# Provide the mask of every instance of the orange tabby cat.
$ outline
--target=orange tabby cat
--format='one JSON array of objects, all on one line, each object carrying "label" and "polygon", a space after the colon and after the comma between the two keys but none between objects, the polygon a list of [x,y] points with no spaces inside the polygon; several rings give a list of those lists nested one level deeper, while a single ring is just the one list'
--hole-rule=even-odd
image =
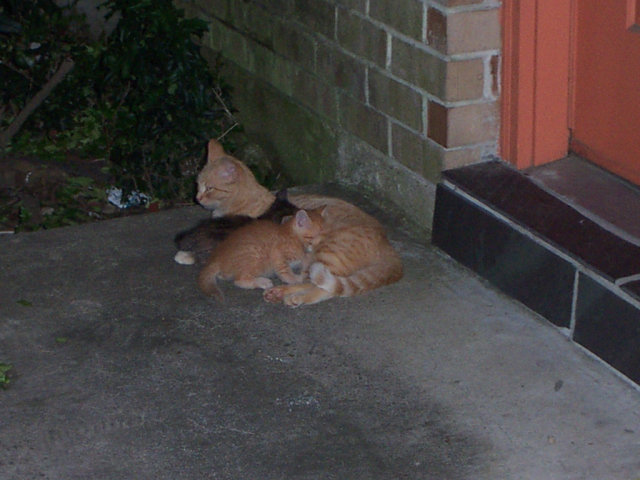
[{"label": "orange tabby cat", "polygon": [[[321,213],[313,211],[298,210],[294,216],[280,225],[268,220],[257,220],[234,231],[216,247],[206,265],[199,274],[199,285],[202,291],[223,301],[223,296],[216,282],[217,278],[233,280],[236,285],[242,288],[259,288],[266,289],[272,287],[274,283],[266,276],[274,273],[284,282],[289,284],[302,283],[308,270],[311,257],[310,251],[312,242],[321,232],[323,221]],[[301,274],[294,274],[290,266],[295,263],[301,264]]]},{"label": "orange tabby cat", "polygon": [[[315,303],[336,296],[349,296],[362,293],[397,281],[402,278],[403,270],[401,259],[389,242],[383,227],[378,221],[355,206],[341,199],[312,195],[291,196],[290,201],[299,208],[309,210],[326,207],[323,212],[324,225],[322,235],[315,239],[314,252],[315,262],[310,268],[310,282],[297,285],[284,285],[272,287],[266,290],[264,296],[268,302],[282,302],[290,306]],[[231,214],[256,217],[268,209],[274,200],[273,194],[259,184],[248,168],[238,160],[228,155],[217,141],[211,140],[208,146],[208,161],[198,177],[198,203],[213,211],[213,217]]]}]

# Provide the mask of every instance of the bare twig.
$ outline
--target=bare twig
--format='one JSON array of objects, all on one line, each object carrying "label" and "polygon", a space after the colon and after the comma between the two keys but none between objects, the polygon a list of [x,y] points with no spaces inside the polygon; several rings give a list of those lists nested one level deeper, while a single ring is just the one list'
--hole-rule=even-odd
[{"label": "bare twig", "polygon": [[11,64],[6,62],[2,62],[2,66],[3,65],[9,69],[20,75],[30,82],[34,82],[33,81],[32,77],[28,75],[28,73],[20,69],[19,69]]},{"label": "bare twig", "polygon": [[10,142],[13,137],[19,130],[27,119],[40,105],[53,90],[65,77],[74,67],[74,63],[72,59],[65,59],[54,74],[33,98],[26,104],[6,130],[0,132],[0,148],[4,148]]},{"label": "bare twig", "polygon": [[225,137],[230,131],[239,126],[239,122],[237,120],[231,112],[225,103],[219,90],[219,88],[214,88],[213,92],[216,98],[221,105],[226,115],[233,123],[230,127],[225,130],[217,139],[218,141]]},{"label": "bare twig", "polygon": [[239,126],[239,122],[235,122],[226,130],[220,135],[215,139],[219,141],[223,138],[230,132],[235,128]]}]

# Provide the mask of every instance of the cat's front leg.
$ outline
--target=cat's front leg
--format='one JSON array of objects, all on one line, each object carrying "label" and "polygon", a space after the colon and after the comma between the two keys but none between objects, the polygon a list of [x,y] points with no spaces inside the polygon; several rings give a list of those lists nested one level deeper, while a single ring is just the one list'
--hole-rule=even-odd
[{"label": "cat's front leg", "polygon": [[307,283],[308,284],[285,285],[281,285],[275,286],[266,290],[263,295],[264,300],[270,303],[281,303],[284,299],[287,294],[291,294],[293,292],[302,292],[314,286]]},{"label": "cat's front leg", "polygon": [[289,269],[285,271],[280,271],[276,272],[278,277],[285,283],[289,285],[302,283],[305,279],[305,276],[301,274],[295,274]]},{"label": "cat's front leg", "polygon": [[248,289],[252,289],[259,288],[265,290],[273,287],[273,283],[270,278],[262,277],[255,277],[253,278],[239,278],[234,281],[235,285],[241,288]]},{"label": "cat's front leg", "polygon": [[263,298],[270,303],[283,303],[288,306],[295,307],[305,304],[311,304],[321,302],[334,296],[333,294],[314,285],[309,283],[294,285],[285,285],[275,286],[264,291]]},{"label": "cat's front leg", "polygon": [[304,275],[302,274],[297,275],[293,272],[289,263],[285,258],[275,264],[275,272],[280,280],[287,284],[298,284],[304,282]]},{"label": "cat's front leg", "polygon": [[305,305],[317,303],[333,297],[335,295],[321,288],[311,284],[311,288],[299,291],[288,292],[284,295],[283,302],[286,305],[290,307],[297,307],[301,305]]},{"label": "cat's front leg", "polygon": [[315,257],[312,252],[306,252],[302,259],[300,275],[306,280],[308,277],[310,265],[312,264],[315,259]]}]

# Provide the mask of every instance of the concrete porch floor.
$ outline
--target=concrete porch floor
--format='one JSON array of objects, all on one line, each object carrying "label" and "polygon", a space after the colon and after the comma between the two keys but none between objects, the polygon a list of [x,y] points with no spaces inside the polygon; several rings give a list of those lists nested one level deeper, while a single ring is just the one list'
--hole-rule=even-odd
[{"label": "concrete porch floor", "polygon": [[400,282],[359,297],[335,300],[294,310],[264,303],[259,291],[243,291],[224,284],[226,305],[202,296],[195,287],[196,268],[174,264],[172,236],[206,215],[200,208],[192,207],[94,224],[0,238],[0,362],[13,364],[10,388],[0,391],[0,478],[4,479],[442,479],[582,479],[635,480],[640,478],[640,390],[586,353],[544,320],[502,294],[419,238],[390,226],[390,235],[405,261],[405,276]]}]

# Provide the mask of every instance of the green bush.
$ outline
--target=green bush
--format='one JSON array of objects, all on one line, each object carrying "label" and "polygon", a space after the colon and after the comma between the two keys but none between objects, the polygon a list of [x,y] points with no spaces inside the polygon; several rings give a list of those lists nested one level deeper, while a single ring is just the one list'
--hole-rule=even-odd
[{"label": "green bush", "polygon": [[0,14],[0,87],[3,93],[0,108],[0,129],[5,128],[25,104],[56,70],[64,58],[72,58],[76,66],[31,117],[8,148],[13,152],[61,157],[71,150],[77,155],[106,158],[119,187],[127,191],[138,190],[160,199],[186,199],[192,196],[193,177],[186,166],[202,156],[207,138],[220,136],[235,122],[226,112],[230,104],[229,89],[217,75],[219,65],[211,68],[200,54],[200,48],[194,40],[200,38],[207,29],[206,23],[198,19],[188,19],[168,0],[106,0],[107,17],[119,16],[115,30],[108,36],[93,40],[82,20],[73,13],[73,7],[59,8],[50,0],[2,0]]}]

